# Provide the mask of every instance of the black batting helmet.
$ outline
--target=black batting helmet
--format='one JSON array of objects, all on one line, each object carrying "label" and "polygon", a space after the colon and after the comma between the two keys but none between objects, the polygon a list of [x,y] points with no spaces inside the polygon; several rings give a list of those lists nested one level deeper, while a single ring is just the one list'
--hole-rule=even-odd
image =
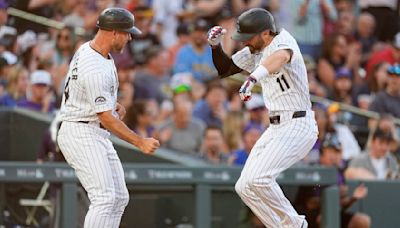
[{"label": "black batting helmet", "polygon": [[250,39],[256,35],[266,30],[270,30],[272,32],[276,33],[277,31],[274,19],[271,13],[265,9],[259,8],[254,8],[244,12],[238,17],[236,25],[236,31],[233,32],[232,39],[234,40],[241,41],[245,41]]},{"label": "black batting helmet", "polygon": [[106,30],[113,30],[122,31],[137,35],[138,34],[142,34],[140,30],[134,26],[134,17],[132,13],[127,10],[123,8],[108,8],[104,10],[103,10],[99,16],[98,19],[96,26],[101,29]]}]

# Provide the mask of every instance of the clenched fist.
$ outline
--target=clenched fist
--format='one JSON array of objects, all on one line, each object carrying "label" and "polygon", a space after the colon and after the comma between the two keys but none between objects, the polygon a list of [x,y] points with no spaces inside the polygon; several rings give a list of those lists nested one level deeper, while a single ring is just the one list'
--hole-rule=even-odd
[{"label": "clenched fist", "polygon": [[208,39],[207,37],[208,42],[211,46],[215,46],[219,45],[223,36],[227,32],[226,29],[225,29],[220,26],[215,26],[209,30],[208,33]]},{"label": "clenched fist", "polygon": [[137,146],[142,152],[146,154],[150,154],[154,153],[154,152],[160,145],[159,141],[153,138],[144,138],[140,141],[142,142],[138,145]]}]

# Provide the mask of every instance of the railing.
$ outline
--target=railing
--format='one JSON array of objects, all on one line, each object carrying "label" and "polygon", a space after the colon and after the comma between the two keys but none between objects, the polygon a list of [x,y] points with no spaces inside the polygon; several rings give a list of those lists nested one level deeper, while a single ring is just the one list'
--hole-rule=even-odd
[{"label": "railing", "polygon": [[[138,164],[124,164],[125,179],[128,185],[143,186],[147,185],[168,186],[190,185],[194,187],[195,201],[195,228],[211,228],[211,193],[213,189],[218,186],[228,186],[233,187],[240,174],[241,168],[225,167],[215,167],[193,168],[174,165]],[[77,179],[73,170],[63,163],[50,163],[39,165],[35,163],[9,162],[0,162],[0,182],[5,183],[13,182],[20,183],[30,182],[34,183],[47,181],[52,182],[62,183],[61,228],[77,227],[77,209],[78,205],[77,192]],[[323,194],[322,225],[326,228],[339,228],[339,193],[336,184],[336,170],[316,167],[314,168],[300,168],[290,169],[280,175],[277,179],[280,184],[285,185],[315,185],[330,186],[325,189]]]}]

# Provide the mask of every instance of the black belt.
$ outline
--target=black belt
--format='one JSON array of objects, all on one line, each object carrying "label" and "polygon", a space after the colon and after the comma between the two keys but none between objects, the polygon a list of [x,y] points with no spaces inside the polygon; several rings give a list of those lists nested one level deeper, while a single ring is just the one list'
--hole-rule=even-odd
[{"label": "black belt", "polygon": [[[88,124],[91,122],[87,121],[78,121],[76,122]],[[100,128],[105,129],[105,128],[100,122]]]},{"label": "black belt", "polygon": [[[270,123],[275,125],[280,124],[280,115],[275,115],[277,116],[272,116],[269,118],[270,122]],[[293,113],[292,117],[293,119],[296,118],[305,117],[306,115],[306,111],[297,111]]]}]

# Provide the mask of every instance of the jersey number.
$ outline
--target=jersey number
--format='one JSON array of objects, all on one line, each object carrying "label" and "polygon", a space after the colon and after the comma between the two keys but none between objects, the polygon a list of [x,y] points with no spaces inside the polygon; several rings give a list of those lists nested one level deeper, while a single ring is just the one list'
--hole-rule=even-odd
[{"label": "jersey number", "polygon": [[276,80],[280,87],[282,91],[283,92],[288,89],[290,89],[290,87],[288,83],[283,74],[280,76],[278,76]]},{"label": "jersey number", "polygon": [[65,85],[64,92],[65,99],[65,103],[66,103],[69,97],[69,86],[68,88],[71,77],[68,77],[68,79]]}]

